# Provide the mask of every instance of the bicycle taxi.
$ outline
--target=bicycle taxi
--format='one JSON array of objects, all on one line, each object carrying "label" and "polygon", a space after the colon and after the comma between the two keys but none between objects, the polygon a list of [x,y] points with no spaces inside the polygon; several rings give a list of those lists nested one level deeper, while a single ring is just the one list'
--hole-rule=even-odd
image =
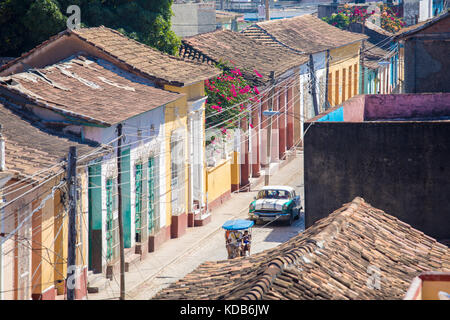
[{"label": "bicycle taxi", "polygon": [[250,255],[252,228],[254,225],[254,221],[248,220],[239,219],[235,220],[230,220],[225,222],[222,227],[225,231],[226,248],[228,253],[228,259],[232,259],[241,256],[245,256]]}]

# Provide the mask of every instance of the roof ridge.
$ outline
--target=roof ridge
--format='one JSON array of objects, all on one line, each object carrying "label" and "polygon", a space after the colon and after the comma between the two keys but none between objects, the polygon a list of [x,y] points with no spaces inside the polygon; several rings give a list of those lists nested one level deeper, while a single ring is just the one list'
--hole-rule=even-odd
[{"label": "roof ridge", "polygon": [[70,30],[70,34],[72,34],[76,36],[80,39],[100,50],[105,53],[109,56],[127,65],[133,69],[135,69],[142,73],[155,79],[164,81],[170,84],[184,84],[177,80],[168,80],[164,78],[159,75],[154,74],[136,67],[125,61],[120,57],[105,49],[99,46],[94,42],[85,37],[81,34],[76,32],[79,30],[86,29],[92,29],[101,28],[105,30],[109,31],[121,37],[134,43],[139,46],[150,50],[154,53],[159,54],[159,55],[176,61],[185,63],[191,67],[199,67],[205,70],[208,68],[212,70],[218,69],[213,66],[209,66],[195,61],[183,59],[183,58],[163,52],[149,45],[140,42],[134,39],[130,38],[116,30],[102,25],[103,26],[95,27],[83,28],[74,30]]},{"label": "roof ridge", "polygon": [[216,29],[214,30],[197,34],[189,36],[186,36],[181,39],[182,42],[186,40],[193,39],[191,38],[196,38],[200,37],[204,35],[216,33],[222,32],[225,33],[239,33],[226,29]]},{"label": "roof ridge", "polygon": [[324,247],[324,243],[335,238],[340,231],[346,228],[345,220],[356,212],[358,207],[364,202],[364,199],[360,197],[356,197],[351,203],[347,204],[345,210],[339,212],[338,216],[332,218],[329,224],[326,226],[316,234],[306,239],[306,243],[298,247],[288,251],[281,256],[275,258],[269,263],[267,268],[261,276],[261,277],[241,299],[246,300],[259,300],[263,298],[264,294],[268,292],[274,280],[287,268],[296,263],[296,260],[314,251],[315,249]]},{"label": "roof ridge", "polygon": [[[93,27],[81,28],[82,29],[91,29],[102,28],[112,32],[116,34],[141,46],[143,46],[157,53],[172,59],[184,62],[190,63],[201,66],[206,66],[203,64],[201,64],[194,61],[187,61],[183,59],[180,57],[175,56],[159,50],[151,46],[144,43],[138,41],[132,38],[128,37],[117,30],[102,25],[97,27]],[[76,29],[74,30],[69,30],[69,33],[75,34],[81,38],[82,38],[81,35],[77,34],[76,31],[80,29]],[[93,44],[93,42],[89,41],[88,40],[83,38],[83,40]]]},{"label": "roof ridge", "polygon": [[[257,24],[254,26],[260,29],[275,42],[278,43],[289,50],[291,50],[297,53],[297,54],[301,54],[303,55],[308,54],[304,52],[287,45],[279,40],[264,28]],[[270,22],[269,20],[268,22]]]},{"label": "roof ridge", "polygon": [[407,29],[404,31],[400,30],[396,33],[394,35],[394,40],[406,37],[415,33],[423,30],[431,26],[445,18],[449,16],[450,14],[450,8],[449,8],[445,11],[443,11],[438,15],[416,24],[405,28],[403,29]]}]

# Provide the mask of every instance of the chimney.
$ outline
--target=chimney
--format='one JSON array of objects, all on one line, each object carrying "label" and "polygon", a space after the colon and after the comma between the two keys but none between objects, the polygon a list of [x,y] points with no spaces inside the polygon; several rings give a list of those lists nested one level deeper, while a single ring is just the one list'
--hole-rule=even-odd
[{"label": "chimney", "polygon": [[2,131],[3,127],[0,123],[0,172],[5,171],[6,169],[5,160],[6,156],[5,149],[5,140],[2,135]]}]

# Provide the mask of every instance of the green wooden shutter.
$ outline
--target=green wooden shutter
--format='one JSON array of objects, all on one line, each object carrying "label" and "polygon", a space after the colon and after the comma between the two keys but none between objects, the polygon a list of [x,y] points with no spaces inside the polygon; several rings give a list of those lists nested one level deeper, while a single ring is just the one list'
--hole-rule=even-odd
[{"label": "green wooden shutter", "polygon": [[136,176],[135,183],[136,187],[135,192],[136,199],[135,208],[136,210],[135,217],[136,242],[141,242],[142,230],[141,231],[142,225],[142,216],[141,218],[142,210],[142,194],[143,196],[142,187],[143,189],[142,182],[142,164],[136,164]]},{"label": "green wooden shutter", "polygon": [[107,261],[111,261],[113,257],[114,238],[113,235],[113,191],[114,193],[113,187],[113,183],[112,179],[108,179],[106,183],[106,247],[107,245],[106,255]]}]

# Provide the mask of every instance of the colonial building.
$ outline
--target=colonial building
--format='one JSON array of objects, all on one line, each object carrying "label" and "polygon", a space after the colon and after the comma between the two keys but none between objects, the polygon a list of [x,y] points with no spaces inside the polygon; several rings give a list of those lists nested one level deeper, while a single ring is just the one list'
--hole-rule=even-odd
[{"label": "colonial building", "polygon": [[360,23],[354,23],[349,25],[349,30],[353,32],[364,33],[369,37],[365,42],[361,54],[361,62],[359,82],[359,94],[386,94],[399,91],[399,81],[398,77],[399,65],[398,46],[392,38],[395,35],[385,30],[368,20],[363,25]]},{"label": "colonial building", "polygon": [[[106,157],[97,163],[91,163],[86,169],[89,174],[89,267],[96,272],[105,272],[110,277],[117,266],[118,256],[117,187],[117,156],[121,159],[122,210],[124,219],[124,240],[127,253],[127,266],[133,261],[144,258],[146,251],[152,251],[165,240],[180,236],[186,231],[189,215],[205,223],[206,206],[203,121],[204,117],[204,98],[203,81],[218,74],[216,69],[170,56],[130,39],[111,29],[101,27],[95,28],[64,31],[1,68],[3,94],[23,104],[26,112],[34,114],[46,126],[57,127],[61,132],[77,134],[82,139],[108,144],[116,149],[121,138],[121,153]],[[118,127],[122,128],[122,136],[118,136]],[[199,157],[194,165],[194,153]]]},{"label": "colonial building", "polygon": [[88,235],[83,227],[87,220],[88,192],[87,177],[83,166],[107,153],[108,149],[95,142],[82,141],[79,137],[69,134],[63,136],[54,130],[48,129],[37,121],[37,117],[25,113],[14,105],[2,99],[0,103],[0,123],[2,127],[0,141],[4,147],[0,153],[3,165],[0,169],[0,177],[9,172],[9,180],[1,186],[0,219],[0,300],[53,299],[64,296],[66,285],[65,280],[67,275],[68,203],[68,193],[67,184],[64,180],[66,176],[64,168],[70,146],[75,146],[80,159],[78,168],[79,180],[79,197],[76,220],[78,233],[76,241],[76,299],[82,299],[87,295],[88,253]]},{"label": "colonial building", "polygon": [[[367,39],[366,35],[342,30],[331,25],[312,15],[306,14],[293,18],[261,22],[251,26],[243,31],[245,35],[264,43],[280,47],[285,47],[299,54],[307,54],[310,59],[310,68],[315,75],[315,70],[322,70],[322,74],[317,77],[310,77],[311,87],[306,82],[302,91],[302,95],[305,100],[303,104],[310,104],[314,108],[304,108],[314,111],[304,116],[309,119],[324,110],[328,106],[334,106],[357,94],[359,90],[359,79],[360,49],[363,41]],[[305,78],[310,76],[306,69],[302,74]],[[309,91],[313,92],[312,98],[307,94]],[[308,103],[309,98],[312,102]]]},{"label": "colonial building", "polygon": [[[239,154],[239,162],[231,162],[232,177],[239,180],[231,179],[231,191],[248,186],[250,178],[258,178],[261,174],[261,164],[265,168],[270,163],[278,162],[286,157],[286,152],[296,145],[294,134],[294,122],[300,123],[299,119],[303,113],[300,108],[300,70],[305,67],[309,60],[307,56],[296,54],[285,48],[271,47],[254,40],[240,33],[227,30],[220,30],[191,37],[183,38],[179,54],[186,59],[191,59],[214,64],[225,62],[239,69],[245,79],[258,88],[261,102],[249,102],[251,115],[249,123],[244,117],[237,126],[242,130],[238,140],[237,150]],[[272,119],[272,136],[271,159],[267,160],[267,131],[269,119],[262,114],[271,105],[273,110],[281,112]],[[273,71],[273,80],[269,77]],[[229,155],[230,161],[234,155]]]},{"label": "colonial building", "polygon": [[450,11],[447,10],[439,15],[423,22],[403,29],[394,37],[400,48],[399,52],[401,61],[399,74],[402,93],[448,92],[450,92],[450,61],[449,57],[450,45]]}]

